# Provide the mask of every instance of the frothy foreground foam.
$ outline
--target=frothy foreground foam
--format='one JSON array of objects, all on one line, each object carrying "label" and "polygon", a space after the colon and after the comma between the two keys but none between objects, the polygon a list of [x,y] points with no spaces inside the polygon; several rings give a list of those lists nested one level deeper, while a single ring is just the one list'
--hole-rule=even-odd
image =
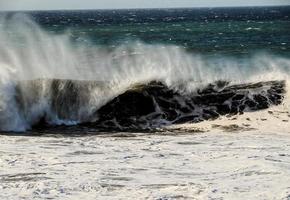
[{"label": "frothy foreground foam", "polygon": [[[152,81],[162,82],[166,88],[179,94],[192,94],[214,82],[221,80],[235,84],[252,83],[275,80],[289,80],[290,60],[273,55],[261,53],[240,59],[227,57],[211,58],[200,55],[194,55],[184,51],[181,47],[161,45],[150,45],[137,42],[119,46],[113,49],[98,46],[90,47],[70,40],[69,33],[61,35],[50,34],[43,30],[27,16],[19,15],[8,16],[2,15],[0,21],[0,67],[0,129],[11,131],[25,131],[45,117],[47,123],[52,125],[65,124],[69,125],[98,120],[97,111],[112,100],[125,92],[134,85],[148,83]],[[284,102],[289,102],[287,98]]]}]

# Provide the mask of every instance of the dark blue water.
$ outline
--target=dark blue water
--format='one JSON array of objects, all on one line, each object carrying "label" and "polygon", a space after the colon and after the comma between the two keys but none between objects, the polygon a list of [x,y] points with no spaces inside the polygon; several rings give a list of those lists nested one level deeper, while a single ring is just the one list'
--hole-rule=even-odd
[{"label": "dark blue water", "polygon": [[101,45],[110,47],[134,41],[140,41],[151,44],[166,44],[177,45],[183,47],[187,50],[207,54],[226,54],[239,55],[259,51],[265,51],[288,56],[290,51],[290,6],[283,7],[254,7],[232,8],[206,8],[184,9],[118,10],[94,10],[72,11],[56,11],[28,12],[29,15],[46,30],[56,34],[63,33],[68,30],[73,41],[80,42],[89,45]]}]

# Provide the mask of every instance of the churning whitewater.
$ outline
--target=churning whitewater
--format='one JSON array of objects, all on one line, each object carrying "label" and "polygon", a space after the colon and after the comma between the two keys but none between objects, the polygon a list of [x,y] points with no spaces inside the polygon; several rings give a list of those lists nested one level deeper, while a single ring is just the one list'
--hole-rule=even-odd
[{"label": "churning whitewater", "polygon": [[232,56],[223,55],[212,57],[188,51],[179,46],[159,44],[148,44],[138,41],[125,43],[108,48],[101,45],[89,45],[81,44],[71,41],[69,29],[59,34],[53,34],[43,29],[26,15],[18,14],[2,14],[0,21],[0,131],[25,131],[36,126],[48,127],[58,125],[74,125],[81,124],[101,128],[110,128],[122,130],[132,128],[136,129],[153,128],[177,123],[196,122],[217,118],[221,115],[236,114],[264,109],[281,104],[287,104],[287,94],[290,68],[290,60],[284,57],[264,52],[254,52],[250,55],[239,58]]}]

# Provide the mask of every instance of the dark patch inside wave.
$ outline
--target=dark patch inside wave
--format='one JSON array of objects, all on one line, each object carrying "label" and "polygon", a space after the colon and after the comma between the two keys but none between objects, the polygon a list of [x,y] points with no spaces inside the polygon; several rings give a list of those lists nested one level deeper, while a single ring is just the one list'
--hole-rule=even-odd
[{"label": "dark patch inside wave", "polygon": [[[282,103],[285,92],[285,81],[274,81],[231,85],[227,82],[219,81],[209,85],[192,93],[180,92],[183,90],[171,89],[161,82],[154,81],[146,84],[141,84],[133,86],[98,109],[93,112],[91,120],[85,121],[77,126],[80,127],[87,127],[102,130],[128,131],[129,130],[146,130],[173,124],[192,122],[199,122],[205,120],[212,120],[217,118],[221,115],[232,114],[230,115],[240,114],[247,111],[255,111],[268,108],[272,105],[277,105]],[[68,81],[60,90],[59,84],[63,84],[64,80],[52,80],[53,92],[51,102],[52,108],[56,114],[61,119],[65,119],[74,118],[75,109],[86,106],[89,100],[86,96],[87,88],[96,85],[88,82],[72,81]],[[34,127],[41,128],[45,128],[50,127],[44,115],[39,121],[35,122]]]},{"label": "dark patch inside wave", "polygon": [[142,128],[156,127],[162,125],[192,122],[199,122],[204,120],[215,119],[221,115],[242,113],[245,111],[254,111],[268,108],[272,105],[277,105],[281,103],[283,99],[284,89],[284,82],[276,81],[270,82],[263,82],[252,84],[230,85],[226,82],[218,82],[211,84],[205,88],[200,90],[193,94],[183,94],[177,91],[170,89],[160,82],[152,82],[146,85],[142,85],[127,91],[123,94],[117,97],[98,110],[99,119],[95,124],[102,127],[129,128]]}]

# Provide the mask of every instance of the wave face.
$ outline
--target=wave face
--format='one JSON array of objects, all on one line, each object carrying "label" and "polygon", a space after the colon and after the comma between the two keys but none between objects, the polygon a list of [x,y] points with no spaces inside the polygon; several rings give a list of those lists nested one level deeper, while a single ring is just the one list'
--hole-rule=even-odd
[{"label": "wave face", "polygon": [[[245,84],[231,85],[227,82],[219,81],[190,93],[185,93],[180,90],[172,89],[160,82],[152,82],[145,84],[134,85],[129,88],[123,93],[114,98],[101,107],[96,107],[95,101],[91,102],[91,95],[92,91],[106,91],[105,83],[93,81],[57,80],[41,80],[25,81],[19,82],[16,87],[16,93],[15,97],[18,108],[18,112],[26,115],[32,111],[35,106],[41,103],[38,101],[46,102],[46,110],[44,110],[30,123],[35,126],[44,127],[53,123],[54,118],[58,118],[58,123],[65,122],[68,124],[81,123],[87,122],[86,126],[94,127],[100,129],[128,130],[133,129],[148,129],[173,124],[191,122],[197,122],[217,118],[221,115],[232,114],[239,114],[245,111],[254,111],[268,108],[273,105],[278,105],[282,103],[285,95],[285,81],[276,81],[262,82],[251,84]],[[178,88],[185,88],[182,84]],[[25,92],[29,90],[29,95]]]},{"label": "wave face", "polygon": [[163,125],[192,122],[199,122],[204,120],[215,119],[221,115],[232,114],[239,114],[245,111],[254,111],[268,108],[272,105],[277,105],[282,103],[285,92],[285,83],[281,81],[262,82],[253,84],[248,84],[230,85],[226,82],[219,81],[191,94],[183,94],[178,91],[171,90],[162,83],[154,82],[144,85],[137,86],[129,90],[115,98],[97,111],[99,119],[96,123],[99,128],[118,128],[122,130],[134,128],[138,129],[156,127]]},{"label": "wave face", "polygon": [[36,125],[45,124],[50,126],[61,125],[74,125],[88,123],[93,123],[95,127],[131,128],[145,128],[184,122],[196,122],[202,120],[213,119],[222,114],[233,114],[246,111],[262,109],[287,101],[287,83],[289,79],[290,65],[290,59],[267,53],[255,53],[249,56],[241,58],[226,56],[210,57],[200,54],[186,52],[182,47],[178,46],[157,44],[151,45],[140,42],[132,42],[114,47],[95,46],[79,44],[70,40],[69,32],[62,34],[53,34],[43,30],[35,23],[24,15],[2,15],[0,22],[0,86],[0,130],[5,131],[25,131]]}]

